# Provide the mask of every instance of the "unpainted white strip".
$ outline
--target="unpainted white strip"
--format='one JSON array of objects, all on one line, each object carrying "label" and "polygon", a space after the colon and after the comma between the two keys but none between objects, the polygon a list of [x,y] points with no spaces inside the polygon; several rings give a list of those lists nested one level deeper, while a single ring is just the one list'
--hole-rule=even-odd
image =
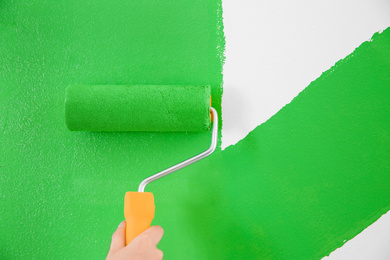
[{"label": "unpainted white strip", "polygon": [[390,26],[390,0],[333,0],[323,1],[301,0],[292,1],[286,0],[267,1],[249,0],[223,0],[223,13],[224,31],[226,39],[226,61],[223,72],[224,78],[224,91],[222,99],[222,114],[223,118],[222,141],[222,149],[239,141],[257,126],[267,120],[288,103],[301,91],[339,60],[344,58],[363,42],[369,40],[373,34]]},{"label": "unpainted white strip", "polygon": [[322,260],[344,260],[348,259],[361,260],[390,260],[390,210],[374,223],[368,227],[366,229],[351,240],[347,241],[342,247],[338,249],[333,252],[327,257],[322,258]]}]

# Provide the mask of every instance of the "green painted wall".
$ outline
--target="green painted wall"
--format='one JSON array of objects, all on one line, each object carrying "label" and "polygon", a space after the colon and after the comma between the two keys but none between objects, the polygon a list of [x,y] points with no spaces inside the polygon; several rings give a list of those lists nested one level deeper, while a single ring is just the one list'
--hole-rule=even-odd
[{"label": "green painted wall", "polygon": [[[64,119],[64,100],[66,87],[71,84],[149,84],[212,85],[213,106],[220,112],[222,76],[222,61],[224,45],[221,4],[219,0],[184,1],[180,0],[164,1],[148,0],[144,1],[0,1],[0,259],[103,259],[107,254],[112,233],[123,218],[123,199],[126,191],[136,190],[142,179],[191,156],[208,147],[211,133],[115,133],[71,132],[66,129]],[[150,186],[158,199],[157,204],[156,223],[166,220],[163,224],[168,234],[161,244],[168,259],[181,256],[190,248],[195,256],[196,245],[189,236],[187,247],[175,249],[176,241],[183,241],[183,233],[179,230],[188,222],[183,200],[174,200],[181,194],[171,194],[178,186],[185,187],[189,184],[178,176],[174,183],[169,182],[159,188]],[[164,206],[164,201],[171,205]]]},{"label": "green painted wall", "polygon": [[[123,217],[123,196],[126,191],[135,189],[143,178],[193,155],[208,146],[210,133],[76,133],[65,130],[63,104],[66,85],[74,84],[211,84],[215,105],[220,109],[223,39],[220,1],[144,1],[140,3],[117,2],[108,6],[101,2],[33,2],[28,3],[0,3],[0,47],[0,259],[87,259],[104,258],[108,250],[111,234]],[[376,34],[371,42],[366,42],[311,84],[289,104],[237,144],[177,173],[170,175],[147,187],[156,196],[156,223],[165,228],[165,234],[159,246],[167,259],[320,259],[350,239],[390,209],[390,76],[390,28],[380,34]]]},{"label": "green painted wall", "polygon": [[[204,241],[203,248],[208,251],[208,259],[321,259],[356,235],[390,209],[390,27],[382,33],[374,35],[371,42],[365,42],[351,54],[337,63],[313,82],[291,102],[265,123],[258,127],[237,144],[217,153],[185,172],[193,184],[188,196],[189,211],[194,218],[189,220],[200,241]],[[191,197],[190,193],[202,193],[200,197]]]}]

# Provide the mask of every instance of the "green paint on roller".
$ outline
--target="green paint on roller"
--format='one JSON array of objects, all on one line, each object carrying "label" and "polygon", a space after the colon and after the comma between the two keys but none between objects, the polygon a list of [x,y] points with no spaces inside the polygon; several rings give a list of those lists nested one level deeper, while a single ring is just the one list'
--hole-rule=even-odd
[{"label": "green paint on roller", "polygon": [[65,103],[65,111],[66,125],[70,130],[79,131],[176,131],[204,131],[208,130],[210,123],[210,86],[154,86],[150,85],[110,86],[104,86],[74,85],[67,88]]}]

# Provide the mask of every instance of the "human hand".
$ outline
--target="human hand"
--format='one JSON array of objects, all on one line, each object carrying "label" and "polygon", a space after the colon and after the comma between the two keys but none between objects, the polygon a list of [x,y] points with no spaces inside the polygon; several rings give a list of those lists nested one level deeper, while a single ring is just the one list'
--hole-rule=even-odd
[{"label": "human hand", "polygon": [[139,235],[135,238],[125,247],[125,221],[120,223],[117,229],[114,233],[112,237],[111,247],[107,256],[106,260],[123,260],[127,259],[136,260],[159,260],[163,258],[163,252],[156,247],[163,235],[164,231],[160,226],[153,226],[148,229]]}]

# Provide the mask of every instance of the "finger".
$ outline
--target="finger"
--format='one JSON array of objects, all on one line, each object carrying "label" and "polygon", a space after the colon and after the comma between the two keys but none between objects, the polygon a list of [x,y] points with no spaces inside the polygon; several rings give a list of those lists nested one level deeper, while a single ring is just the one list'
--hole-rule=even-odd
[{"label": "finger", "polygon": [[109,255],[114,253],[121,249],[121,248],[125,247],[125,221],[122,221],[115,232],[114,232],[112,236],[112,240],[110,248]]},{"label": "finger", "polygon": [[159,249],[156,248],[155,252],[154,253],[156,259],[163,259],[163,252]]},{"label": "finger", "polygon": [[156,246],[158,244],[162,237],[164,233],[164,230],[159,226],[152,226],[141,234],[142,235],[148,236],[151,240],[153,244],[154,245]]}]

